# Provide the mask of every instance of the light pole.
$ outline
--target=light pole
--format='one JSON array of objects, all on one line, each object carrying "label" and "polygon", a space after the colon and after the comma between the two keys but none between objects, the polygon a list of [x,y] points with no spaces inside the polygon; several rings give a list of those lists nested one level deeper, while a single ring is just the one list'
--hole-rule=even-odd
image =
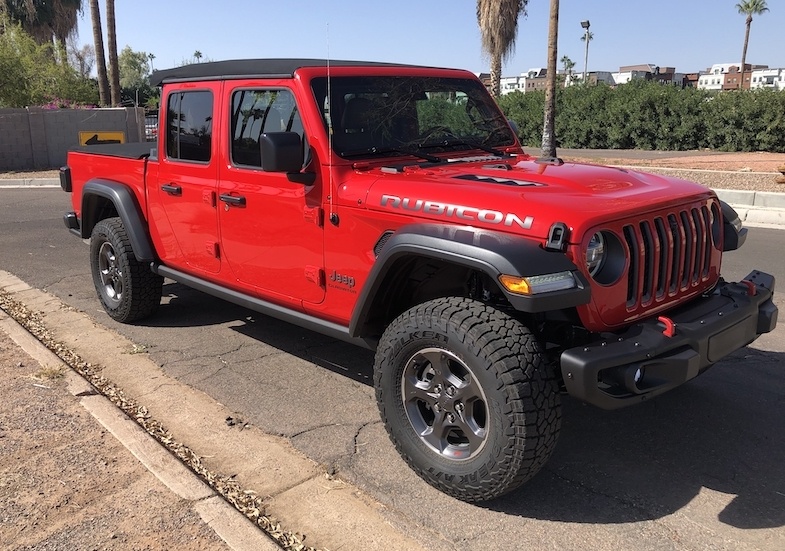
[{"label": "light pole", "polygon": [[585,43],[585,58],[583,76],[583,82],[586,83],[587,81],[588,52],[589,47],[590,35],[589,29],[590,29],[590,20],[581,21],[581,26],[585,31],[584,37]]}]

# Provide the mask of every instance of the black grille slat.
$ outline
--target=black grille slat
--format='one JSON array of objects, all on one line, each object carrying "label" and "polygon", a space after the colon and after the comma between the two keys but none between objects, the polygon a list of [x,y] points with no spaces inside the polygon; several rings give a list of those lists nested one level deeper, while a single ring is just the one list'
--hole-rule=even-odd
[{"label": "black grille slat", "polygon": [[642,272],[643,278],[641,289],[641,299],[643,304],[649,303],[653,295],[653,279],[656,248],[648,220],[640,223],[641,236],[643,244],[642,248],[643,266]]},{"label": "black grille slat", "polygon": [[638,284],[640,269],[640,249],[636,233],[633,226],[625,226],[623,229],[624,237],[630,252],[630,263],[628,273],[628,281],[627,304],[628,308],[632,308],[637,304],[638,298]]},{"label": "black grille slat", "polygon": [[670,265],[670,255],[671,247],[665,227],[665,223],[661,217],[655,218],[655,225],[657,237],[660,247],[659,266],[656,290],[656,296],[659,300],[664,296],[667,286],[667,281],[669,277],[668,268]]},{"label": "black grille slat", "polygon": [[712,212],[705,206],[691,207],[623,226],[623,236],[631,257],[627,277],[627,309],[632,310],[662,300],[667,296],[673,297],[696,286],[709,277],[714,243],[712,237]]}]

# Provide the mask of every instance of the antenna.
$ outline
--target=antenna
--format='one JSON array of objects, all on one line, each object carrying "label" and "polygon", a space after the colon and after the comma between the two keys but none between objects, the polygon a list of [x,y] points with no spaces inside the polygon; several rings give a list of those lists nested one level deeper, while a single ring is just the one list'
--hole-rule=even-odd
[{"label": "antenna", "polygon": [[331,103],[332,96],[331,91],[331,72],[330,61],[329,38],[329,22],[326,26],[327,57],[326,61],[327,79],[327,103],[329,110],[327,119],[328,127],[328,162],[329,166],[328,175],[328,193],[329,219],[332,224],[337,226],[339,221],[338,215],[334,212],[334,208],[333,204],[334,200],[333,161],[333,126],[332,122],[333,110]]}]

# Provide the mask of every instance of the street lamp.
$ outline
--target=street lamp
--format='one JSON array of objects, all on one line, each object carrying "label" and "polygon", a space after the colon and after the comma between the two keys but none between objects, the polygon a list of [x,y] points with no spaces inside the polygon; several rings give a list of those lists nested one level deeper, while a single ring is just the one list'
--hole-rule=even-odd
[{"label": "street lamp", "polygon": [[590,35],[589,29],[590,29],[590,20],[581,21],[581,26],[585,31],[584,37],[585,43],[585,58],[583,76],[583,80],[585,84],[587,81],[588,51],[589,47]]}]

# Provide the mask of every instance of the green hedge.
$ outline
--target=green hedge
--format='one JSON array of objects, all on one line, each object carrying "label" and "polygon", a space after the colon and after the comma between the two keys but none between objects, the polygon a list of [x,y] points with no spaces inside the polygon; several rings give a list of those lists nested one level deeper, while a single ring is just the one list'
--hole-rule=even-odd
[{"label": "green hedge", "polygon": [[[709,149],[725,151],[760,151],[785,152],[785,91],[763,90],[718,93],[690,88],[684,89],[641,80],[634,81],[614,88],[605,85],[589,86],[572,86],[557,92],[556,137],[558,147],[572,148],[684,150]],[[506,115],[518,125],[519,137],[524,145],[541,146],[544,97],[542,92],[525,93],[515,92],[501,97],[499,103]]]}]

